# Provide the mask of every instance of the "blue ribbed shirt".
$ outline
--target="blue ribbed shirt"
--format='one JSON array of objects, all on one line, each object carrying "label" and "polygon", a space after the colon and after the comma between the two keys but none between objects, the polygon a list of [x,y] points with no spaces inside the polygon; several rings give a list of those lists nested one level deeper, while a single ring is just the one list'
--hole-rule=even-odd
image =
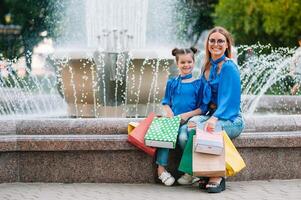
[{"label": "blue ribbed shirt", "polygon": [[[211,114],[219,119],[229,120],[233,121],[238,116],[240,111],[241,93],[241,87],[240,76],[238,68],[235,63],[231,60],[226,60],[223,64],[220,72],[217,76],[216,81],[214,81],[214,84],[210,84],[206,79],[204,73],[201,78],[202,85],[208,84],[211,88],[211,95],[210,102],[211,102],[217,105],[217,109]],[[206,92],[203,92],[203,95],[206,95]]]},{"label": "blue ribbed shirt", "polygon": [[202,112],[202,114],[207,112],[207,105],[204,105],[202,102],[203,89],[202,82],[199,78],[191,82],[182,82],[181,84],[180,91],[177,91],[176,84],[177,86],[177,77],[168,80],[167,83],[165,91],[165,95],[162,101],[163,106],[164,105],[169,105],[173,112],[175,116],[183,113],[192,111],[198,108],[200,108]]}]

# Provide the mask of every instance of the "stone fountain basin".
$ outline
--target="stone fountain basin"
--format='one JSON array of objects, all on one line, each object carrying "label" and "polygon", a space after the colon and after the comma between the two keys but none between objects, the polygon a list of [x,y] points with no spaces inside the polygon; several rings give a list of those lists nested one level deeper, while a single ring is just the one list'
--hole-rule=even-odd
[{"label": "stone fountain basin", "polygon": [[[119,58],[116,52],[102,52],[96,49],[75,49],[58,49],[52,57],[56,63],[56,67],[59,71],[61,90],[68,105],[68,112],[70,116],[81,117],[92,117],[143,116],[148,112],[155,110],[159,112],[160,108],[159,104],[164,94],[165,85],[169,76],[176,72],[173,58],[170,53],[164,50],[134,49],[128,52],[121,52]],[[125,61],[128,57],[130,62]]]},{"label": "stone fountain basin", "polygon": [[[258,97],[260,99],[259,100],[255,110],[255,113],[275,114],[301,114],[301,96],[281,95],[263,95],[259,97],[254,95],[242,95],[242,108],[244,109],[245,105],[249,105],[245,107],[249,107],[253,101],[257,100]],[[243,110],[244,113],[249,114],[247,110]],[[251,113],[251,115],[254,114],[254,113]]]},{"label": "stone fountain basin", "polygon": [[[97,52],[103,52],[102,50],[93,48],[59,48],[54,51],[53,56],[54,58],[61,59],[67,58],[72,59],[86,59],[93,58],[96,51]],[[131,59],[164,59],[173,60],[174,58],[171,54],[170,50],[168,49],[133,49],[126,52],[131,56]],[[106,51],[106,53],[119,53],[117,52],[112,52]]]},{"label": "stone fountain basin", "polygon": [[[144,118],[72,118],[40,118],[6,119],[1,118],[0,121],[0,134],[3,135],[70,135],[120,135],[127,135],[127,126],[129,122],[139,122]],[[262,115],[260,116],[244,116],[246,124],[244,131],[244,133],[263,132],[292,132],[301,130],[301,115]]]}]

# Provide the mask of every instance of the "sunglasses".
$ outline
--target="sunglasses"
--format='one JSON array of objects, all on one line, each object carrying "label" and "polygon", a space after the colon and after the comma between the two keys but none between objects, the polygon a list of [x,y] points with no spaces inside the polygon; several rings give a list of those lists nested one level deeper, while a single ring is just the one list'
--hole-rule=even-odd
[{"label": "sunglasses", "polygon": [[221,46],[222,45],[225,43],[225,40],[219,39],[217,41],[214,39],[209,39],[208,42],[211,46],[212,45],[216,44]]}]

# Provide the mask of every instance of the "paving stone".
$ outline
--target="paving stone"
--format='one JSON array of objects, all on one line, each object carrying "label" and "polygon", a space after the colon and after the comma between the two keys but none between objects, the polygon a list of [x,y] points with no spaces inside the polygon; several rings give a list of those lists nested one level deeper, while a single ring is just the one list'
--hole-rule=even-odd
[{"label": "paving stone", "polygon": [[10,183],[0,184],[0,199],[7,200],[37,200],[41,199],[46,200],[93,200],[97,199],[106,200],[168,200],[172,199],[177,200],[189,199],[190,200],[198,200],[202,199],[211,200],[215,199],[224,200],[292,200],[300,199],[301,193],[301,179],[294,179],[290,180],[254,181],[230,182],[226,183],[226,189],[224,192],[217,194],[209,194],[204,191],[200,190],[195,186],[179,186],[167,187],[160,184],[100,184],[92,183],[70,184],[46,183]]}]

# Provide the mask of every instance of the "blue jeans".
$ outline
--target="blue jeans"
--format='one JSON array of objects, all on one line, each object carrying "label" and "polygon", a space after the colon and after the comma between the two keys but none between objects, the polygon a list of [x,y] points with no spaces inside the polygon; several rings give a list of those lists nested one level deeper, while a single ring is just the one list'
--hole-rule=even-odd
[{"label": "blue jeans", "polygon": [[[219,119],[217,123],[217,126],[223,127],[221,128],[226,131],[226,132],[230,138],[231,139],[235,138],[239,136],[243,130],[245,126],[245,123],[241,115],[239,115],[233,122],[229,120],[223,120]],[[206,116],[202,115],[200,116],[196,116],[192,117],[189,121],[196,123],[197,127],[203,127],[205,123],[210,117],[211,116]]]},{"label": "blue jeans", "polygon": [[[180,126],[178,133],[178,138],[177,142],[181,149],[184,150],[186,144],[188,139],[188,129],[187,124],[183,124],[185,125]],[[167,166],[168,165],[169,149],[165,148],[157,148],[157,153],[156,164],[163,166]]]}]

